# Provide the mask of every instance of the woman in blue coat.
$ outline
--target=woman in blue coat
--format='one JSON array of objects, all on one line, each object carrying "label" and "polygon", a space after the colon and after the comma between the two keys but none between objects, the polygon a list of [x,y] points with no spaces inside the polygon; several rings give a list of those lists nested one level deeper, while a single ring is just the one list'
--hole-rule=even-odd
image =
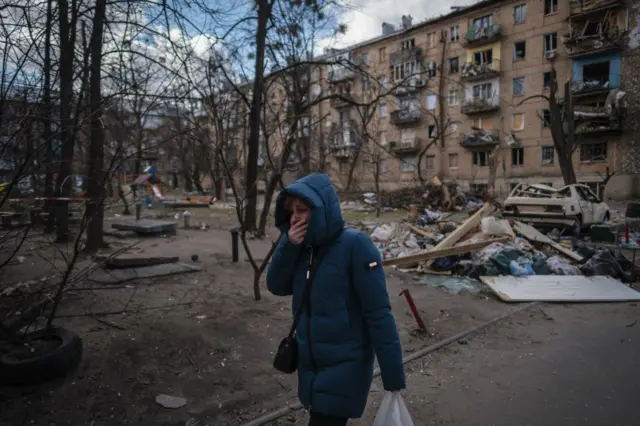
[{"label": "woman in blue coat", "polygon": [[[377,357],[385,390],[398,391],[406,387],[402,358],[402,350],[394,318],[392,314],[380,254],[368,236],[358,231],[345,228],[336,191],[326,174],[312,174],[294,182],[281,192],[277,200],[275,216],[276,225],[283,233],[267,273],[268,290],[279,297],[293,295],[293,312],[303,309],[296,333],[299,351],[298,365],[299,399],[311,414],[310,426],[344,426],[350,418],[362,417],[373,376],[374,355]],[[307,304],[301,301],[306,282],[307,264],[312,253],[321,262],[315,269]]]}]

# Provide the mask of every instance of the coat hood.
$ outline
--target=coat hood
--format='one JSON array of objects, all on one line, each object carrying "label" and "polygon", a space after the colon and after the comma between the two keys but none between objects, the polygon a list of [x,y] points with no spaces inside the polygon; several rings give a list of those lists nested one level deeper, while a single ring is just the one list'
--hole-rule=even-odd
[{"label": "coat hood", "polygon": [[289,221],[290,215],[285,208],[285,199],[290,195],[301,199],[311,207],[311,211],[304,243],[310,246],[321,246],[329,240],[344,228],[344,222],[337,193],[327,174],[315,173],[304,177],[287,186],[279,195],[276,203],[275,218],[276,225],[282,233],[288,233],[290,226]]}]

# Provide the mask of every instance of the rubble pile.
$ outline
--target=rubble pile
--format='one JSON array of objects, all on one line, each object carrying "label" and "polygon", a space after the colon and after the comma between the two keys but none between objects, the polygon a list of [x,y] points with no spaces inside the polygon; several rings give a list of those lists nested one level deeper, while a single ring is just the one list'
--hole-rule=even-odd
[{"label": "rubble pile", "polygon": [[581,241],[560,237],[558,231],[545,235],[532,227],[513,219],[504,219],[500,211],[487,202],[476,211],[456,220],[449,214],[423,208],[419,211],[419,215],[399,223],[379,225],[374,223],[362,224],[362,228],[368,232],[381,253],[385,266],[395,266],[406,272],[456,277],[437,281],[437,286],[448,288],[453,292],[468,291],[482,287],[481,282],[474,286],[474,281],[480,277],[551,275],[562,275],[609,276],[628,283],[632,278],[633,264],[618,251],[602,247],[595,249],[589,248]]}]

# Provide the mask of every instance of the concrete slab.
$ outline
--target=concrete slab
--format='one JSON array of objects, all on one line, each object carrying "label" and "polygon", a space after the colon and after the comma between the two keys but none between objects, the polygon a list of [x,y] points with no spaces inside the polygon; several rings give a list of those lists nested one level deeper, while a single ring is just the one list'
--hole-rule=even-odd
[{"label": "concrete slab", "polygon": [[140,234],[147,235],[170,234],[175,234],[177,229],[177,223],[174,221],[163,220],[145,219],[136,220],[134,219],[127,219],[123,220],[119,220],[113,223],[112,224],[112,228],[125,231],[132,231]]},{"label": "concrete slab", "polygon": [[164,276],[193,272],[197,272],[201,270],[198,266],[181,263],[174,263],[135,268],[110,270],[96,269],[88,278],[90,281],[102,284],[113,285],[122,283],[136,279],[150,278]]}]

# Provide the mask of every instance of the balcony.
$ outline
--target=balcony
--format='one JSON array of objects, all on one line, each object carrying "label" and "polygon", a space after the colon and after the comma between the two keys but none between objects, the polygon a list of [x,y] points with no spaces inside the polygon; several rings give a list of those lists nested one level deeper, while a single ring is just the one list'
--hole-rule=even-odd
[{"label": "balcony", "polygon": [[332,107],[338,109],[351,107],[355,101],[350,89],[351,89],[350,85],[347,87],[343,88],[343,90],[336,90],[331,92],[331,95],[337,97],[333,97],[329,100]]},{"label": "balcony", "polygon": [[494,58],[491,63],[465,63],[462,68],[461,73],[461,78],[463,81],[474,82],[494,78],[500,76],[500,60]]},{"label": "balcony", "polygon": [[389,58],[392,66],[411,61],[417,61],[420,65],[422,62],[422,49],[415,46],[414,48],[392,52],[390,53]]},{"label": "balcony", "polygon": [[500,107],[500,101],[498,95],[493,96],[489,98],[478,97],[467,99],[463,102],[461,109],[461,113],[468,115],[485,112],[497,111]]},{"label": "balcony", "polygon": [[499,145],[499,130],[476,130],[469,133],[465,134],[461,137],[460,142],[461,146],[467,149],[484,149],[493,147]]},{"label": "balcony", "polygon": [[575,123],[575,135],[598,136],[622,132],[623,128],[622,117],[623,115],[621,110],[609,112],[604,108],[584,106],[577,106],[574,111]]},{"label": "balcony", "polygon": [[399,97],[420,92],[422,88],[426,87],[428,81],[416,78],[411,78],[400,85],[395,89],[395,93],[396,97]]},{"label": "balcony", "polygon": [[419,151],[421,147],[421,139],[416,137],[399,141],[393,141],[389,143],[389,147],[392,152],[398,154],[409,154],[414,153]]},{"label": "balcony", "polygon": [[570,19],[584,19],[596,14],[601,14],[607,10],[624,6],[624,0],[570,0]]},{"label": "balcony", "polygon": [[414,125],[420,123],[421,119],[421,113],[419,109],[412,109],[406,108],[397,110],[391,113],[391,122],[396,125]]},{"label": "balcony", "polygon": [[605,33],[597,35],[583,36],[576,35],[582,33],[580,28],[571,34],[562,38],[569,58],[575,59],[589,56],[604,55],[621,50],[625,44],[625,33],[617,28],[614,28]]},{"label": "balcony", "polygon": [[[586,78],[585,80],[573,80],[571,83],[571,89],[575,98],[585,97],[602,96],[608,94],[610,90],[617,87],[612,87],[612,85],[609,76],[598,76],[590,78]],[[617,86],[617,84],[613,85]]]},{"label": "balcony", "polygon": [[502,29],[500,24],[493,24],[486,27],[473,27],[469,29],[465,35],[464,47],[468,48],[490,43],[500,40],[502,37]]},{"label": "balcony", "polygon": [[338,83],[342,81],[346,81],[355,78],[356,74],[355,70],[344,65],[332,65],[329,72],[327,78],[329,83],[333,84]]}]

